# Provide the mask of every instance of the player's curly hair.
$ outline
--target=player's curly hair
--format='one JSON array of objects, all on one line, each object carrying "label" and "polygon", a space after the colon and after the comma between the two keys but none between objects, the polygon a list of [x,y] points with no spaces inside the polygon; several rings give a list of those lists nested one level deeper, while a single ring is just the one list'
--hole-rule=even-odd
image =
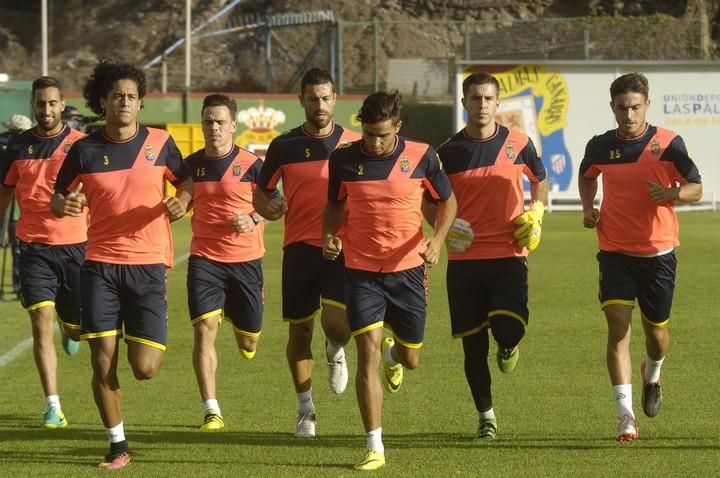
[{"label": "player's curly hair", "polygon": [[625,74],[615,79],[610,86],[610,92],[611,100],[613,100],[616,96],[628,93],[639,93],[643,95],[647,98],[649,97],[649,87],[647,78],[641,73],[634,72]]},{"label": "player's curly hair", "polygon": [[144,97],[146,93],[146,78],[143,71],[129,64],[125,64],[114,62],[102,61],[95,66],[91,75],[83,88],[83,96],[86,100],[86,105],[95,113],[101,116],[105,116],[105,112],[100,103],[100,98],[105,98],[112,89],[114,84],[119,80],[125,79],[134,81],[137,85],[140,99]]},{"label": "player's curly hair", "polygon": [[357,119],[362,123],[373,124],[392,119],[393,124],[397,124],[400,119],[401,95],[397,90],[392,90],[387,92],[381,91],[369,95],[364,101],[357,115]]}]

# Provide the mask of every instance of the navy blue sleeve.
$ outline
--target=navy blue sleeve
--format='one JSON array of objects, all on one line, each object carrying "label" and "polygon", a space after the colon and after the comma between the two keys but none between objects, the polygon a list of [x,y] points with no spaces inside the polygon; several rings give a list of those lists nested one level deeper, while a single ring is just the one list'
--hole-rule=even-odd
[{"label": "navy blue sleeve", "polygon": [[671,160],[677,170],[688,183],[700,183],[702,182],[700,174],[698,169],[688,154],[683,140],[678,134],[668,146],[663,157],[663,160]]},{"label": "navy blue sleeve", "polygon": [[329,172],[328,195],[328,200],[334,202],[342,202],[346,197],[340,197],[341,192],[340,192],[342,180],[341,175],[341,169],[339,166],[339,155],[336,150],[330,154],[328,164]]},{"label": "navy blue sleeve", "polygon": [[[545,179],[547,174],[543,163],[539,156],[532,140],[528,138],[528,143],[521,153],[521,160],[526,164],[527,168],[526,174],[532,182],[539,182]],[[530,175],[534,176],[534,180]],[[527,174],[528,170],[530,174]]]},{"label": "navy blue sleeve", "polygon": [[429,146],[423,157],[422,162],[424,166],[426,180],[426,186],[429,186],[428,191],[431,197],[437,200],[445,201],[451,196],[452,192],[451,184],[447,175],[443,169],[442,164],[438,155],[432,146]]},{"label": "navy blue sleeve", "polygon": [[82,153],[80,142],[76,142],[71,147],[58,173],[55,185],[55,192],[66,196],[69,191],[69,187],[82,172],[82,163],[81,159]]},{"label": "navy blue sleeve", "polygon": [[263,161],[258,157],[255,162],[251,166],[247,173],[247,177],[251,183],[257,184],[259,176],[260,176],[263,165]]},{"label": "navy blue sleeve", "polygon": [[171,136],[169,136],[166,144],[167,154],[166,168],[171,174],[166,174],[166,178],[174,185],[178,185],[187,179],[190,175],[190,170],[187,164],[183,161],[182,154]]},{"label": "navy blue sleeve", "polygon": [[280,165],[280,152],[278,151],[279,147],[277,142],[273,140],[268,147],[261,170],[255,182],[258,186],[268,190],[275,189],[276,184],[275,183],[272,188],[268,187]]},{"label": "navy blue sleeve", "polygon": [[[590,168],[593,164],[593,146],[596,141],[597,136],[594,136],[587,144],[585,150],[584,156],[579,167],[579,176],[585,176],[585,174]],[[588,179],[592,179],[598,175],[591,177],[586,178]]]},{"label": "navy blue sleeve", "polygon": [[14,187],[14,185],[9,185],[5,184],[5,180],[13,162],[13,155],[11,150],[9,146],[5,149],[0,149],[0,183],[8,187]]}]

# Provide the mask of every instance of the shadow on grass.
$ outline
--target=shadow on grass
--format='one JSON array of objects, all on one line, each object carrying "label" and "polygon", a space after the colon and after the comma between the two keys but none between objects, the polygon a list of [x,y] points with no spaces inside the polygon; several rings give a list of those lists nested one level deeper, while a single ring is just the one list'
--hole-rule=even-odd
[{"label": "shadow on grass", "polygon": [[[362,433],[321,435],[315,440],[299,439],[289,432],[248,431],[238,430],[229,427],[222,431],[213,433],[203,432],[194,426],[169,425],[161,427],[127,427],[126,432],[129,444],[164,445],[198,445],[267,447],[288,448],[357,448],[363,444]],[[383,439],[386,446],[397,449],[447,449],[470,448],[578,450],[608,449],[620,446],[611,436],[591,437],[580,435],[527,435],[523,434],[499,435],[497,439],[490,442],[475,442],[469,434],[443,433],[432,432],[407,434],[385,433]],[[14,441],[68,441],[87,440],[104,444],[98,448],[104,448],[105,432],[98,423],[75,423],[65,429],[43,430],[37,423],[26,416],[0,415],[0,443]],[[682,436],[656,436],[625,444],[623,448],[694,450],[720,450],[720,441],[712,437]],[[73,449],[67,453],[78,454],[77,450]],[[87,454],[97,454],[96,450]]]},{"label": "shadow on grass", "polygon": [[[330,469],[349,470],[351,465],[347,463],[302,463],[289,461],[285,463],[277,461],[263,460],[254,453],[227,455],[226,459],[215,455],[207,459],[198,459],[196,455],[189,454],[183,455],[176,455],[171,459],[165,459],[152,452],[133,450],[133,468],[138,465],[151,465],[155,467],[160,464],[166,464],[171,466],[184,465],[215,467],[259,466],[316,469]],[[34,465],[44,463],[51,463],[55,466],[68,465],[96,468],[102,459],[105,452],[97,449],[81,448],[72,448],[65,451],[56,450],[50,452],[46,450],[15,452],[0,451],[0,461],[7,464],[24,465]],[[285,458],[290,459],[290,454]]]},{"label": "shadow on grass", "polygon": [[[303,463],[301,457],[317,455],[319,449],[357,448],[362,442],[362,436],[338,435],[327,435],[315,440],[297,439],[291,433],[224,431],[212,433],[202,432],[193,427],[182,429],[132,428],[127,436],[136,463],[179,465],[236,466],[240,465],[303,468],[310,470],[322,469],[347,470],[351,464],[332,462],[337,456],[331,453],[316,463]],[[96,467],[107,451],[104,430],[96,425],[88,426],[71,426],[65,429],[47,430],[41,428],[37,422],[21,417],[0,415],[0,463],[28,465],[43,463]],[[196,448],[205,446],[217,450],[225,446],[229,453],[214,453],[206,459],[198,458],[197,453],[185,453],[181,451],[189,446]],[[278,450],[280,459],[268,460],[256,451],[258,447]],[[79,446],[79,442],[96,442],[98,446]],[[17,446],[17,442],[27,442],[30,444]],[[173,458],[166,458],[169,450]],[[288,453],[288,449],[296,450]]]},{"label": "shadow on grass", "polygon": [[438,448],[455,449],[459,448],[516,449],[584,450],[613,449],[618,447],[660,450],[664,449],[683,450],[720,450],[720,441],[713,437],[700,437],[692,435],[667,437],[669,436],[647,438],[625,444],[620,444],[611,436],[590,438],[586,436],[575,435],[547,436],[534,436],[500,435],[493,441],[474,441],[472,435],[463,435],[448,433],[430,433],[428,434],[384,434],[383,441],[386,447],[399,449]]},{"label": "shadow on grass", "polygon": [[[356,445],[362,439],[360,435],[323,435],[314,440],[302,439],[295,438],[292,433],[270,432],[234,431],[228,430],[210,433],[200,431],[194,427],[178,428],[171,430],[159,428],[141,428],[132,426],[125,429],[127,438],[130,443],[160,443],[168,445],[201,444],[221,445],[226,444],[270,447],[317,447],[317,446],[338,448]],[[104,429],[97,425],[85,426],[72,425],[65,429],[45,430],[33,421],[24,427],[19,426],[8,429],[5,424],[0,425],[0,442],[17,441],[35,441],[94,440],[105,439]]]}]

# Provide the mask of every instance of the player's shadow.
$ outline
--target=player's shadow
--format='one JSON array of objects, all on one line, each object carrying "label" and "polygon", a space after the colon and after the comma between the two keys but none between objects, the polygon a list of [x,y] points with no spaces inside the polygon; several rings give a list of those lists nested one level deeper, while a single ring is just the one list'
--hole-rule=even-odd
[{"label": "player's shadow", "polygon": [[[383,441],[386,447],[399,449],[436,448],[481,448],[485,447],[507,449],[587,450],[602,449],[614,449],[621,445],[612,436],[602,437],[594,437],[575,435],[547,436],[517,435],[498,436],[495,440],[479,441],[473,440],[473,436],[468,434],[438,433],[421,434],[383,434]],[[698,437],[689,435],[677,436],[645,437],[622,446],[627,447],[647,449],[692,450],[720,450],[720,442],[701,444],[697,443]]]},{"label": "player's shadow", "polygon": [[[205,461],[192,454],[178,454],[169,459],[153,456],[153,450],[160,446],[175,446],[181,449],[186,445],[197,447],[226,447],[230,445],[241,447],[239,453],[228,454],[227,461],[228,466],[235,466],[239,464],[256,465],[305,467],[309,469],[322,468],[336,468],[344,470],[348,468],[349,463],[335,463],[331,461],[315,464],[303,463],[293,457],[301,457],[319,448],[354,449],[362,442],[362,437],[357,435],[324,435],[316,439],[300,439],[287,432],[224,431],[208,433],[189,426],[184,429],[175,426],[172,430],[153,428],[131,428],[127,436],[136,461],[141,463],[144,457],[152,457],[152,463],[183,464],[206,464],[216,466],[224,460],[215,455]],[[0,450],[0,463],[31,464],[50,461],[55,464],[88,465],[96,466],[98,461],[107,451],[105,432],[94,423],[80,424],[76,422],[66,429],[48,430],[41,429],[37,422],[26,417],[0,415],[0,443],[25,442],[57,442],[48,446]],[[274,461],[261,462],[254,450],[259,447],[298,450],[287,454],[285,464]],[[97,442],[97,446],[79,446],[72,444],[79,441]]]},{"label": "player's shadow", "polygon": [[362,441],[362,437],[355,435],[322,435],[315,439],[304,439],[296,438],[291,432],[279,432],[231,430],[226,430],[215,432],[203,432],[194,427],[188,427],[184,429],[176,429],[171,431],[157,430],[141,430],[133,429],[128,438],[134,442],[147,443],[160,442],[174,444],[219,444],[232,443],[243,445],[265,447],[314,447],[321,446],[327,448],[340,448],[357,446],[358,440]]},{"label": "player's shadow", "polygon": [[[319,445],[323,447],[354,447],[358,441],[363,439],[357,435],[323,435],[315,439],[299,439],[289,432],[266,432],[225,430],[216,432],[203,432],[195,427],[174,426],[170,431],[165,428],[135,427],[126,431],[129,443],[199,444],[217,444],[232,443],[253,446],[302,447]],[[26,417],[0,415],[0,441],[87,440],[104,440],[105,432],[95,423],[83,423],[75,422],[67,428],[52,430],[42,429],[36,420],[31,420]]]}]

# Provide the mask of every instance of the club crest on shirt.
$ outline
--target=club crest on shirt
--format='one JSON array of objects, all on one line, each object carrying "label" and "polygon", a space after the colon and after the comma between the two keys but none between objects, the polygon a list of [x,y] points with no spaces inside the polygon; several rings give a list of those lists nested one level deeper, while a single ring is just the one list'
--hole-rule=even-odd
[{"label": "club crest on shirt", "polygon": [[410,163],[408,159],[403,157],[401,158],[400,159],[400,168],[401,172],[406,173],[410,172]]},{"label": "club crest on shirt", "polygon": [[653,141],[651,144],[651,153],[656,156],[660,154],[661,150],[661,146],[659,142],[657,141]]},{"label": "club crest on shirt", "polygon": [[68,153],[72,145],[72,143],[70,142],[66,142],[64,145],[63,149],[64,153]]},{"label": "club crest on shirt", "polygon": [[357,175],[360,176],[364,175],[364,165],[362,164],[358,164]]},{"label": "club crest on shirt", "polygon": [[237,164],[233,164],[232,167],[232,172],[233,176],[240,176],[241,174],[241,165]]},{"label": "club crest on shirt", "polygon": [[505,151],[506,157],[510,160],[514,160],[515,156],[514,144],[509,143],[505,145]]},{"label": "club crest on shirt", "polygon": [[155,155],[153,149],[153,145],[146,145],[144,148],[144,152],[146,159],[146,160],[151,161],[155,159]]}]

